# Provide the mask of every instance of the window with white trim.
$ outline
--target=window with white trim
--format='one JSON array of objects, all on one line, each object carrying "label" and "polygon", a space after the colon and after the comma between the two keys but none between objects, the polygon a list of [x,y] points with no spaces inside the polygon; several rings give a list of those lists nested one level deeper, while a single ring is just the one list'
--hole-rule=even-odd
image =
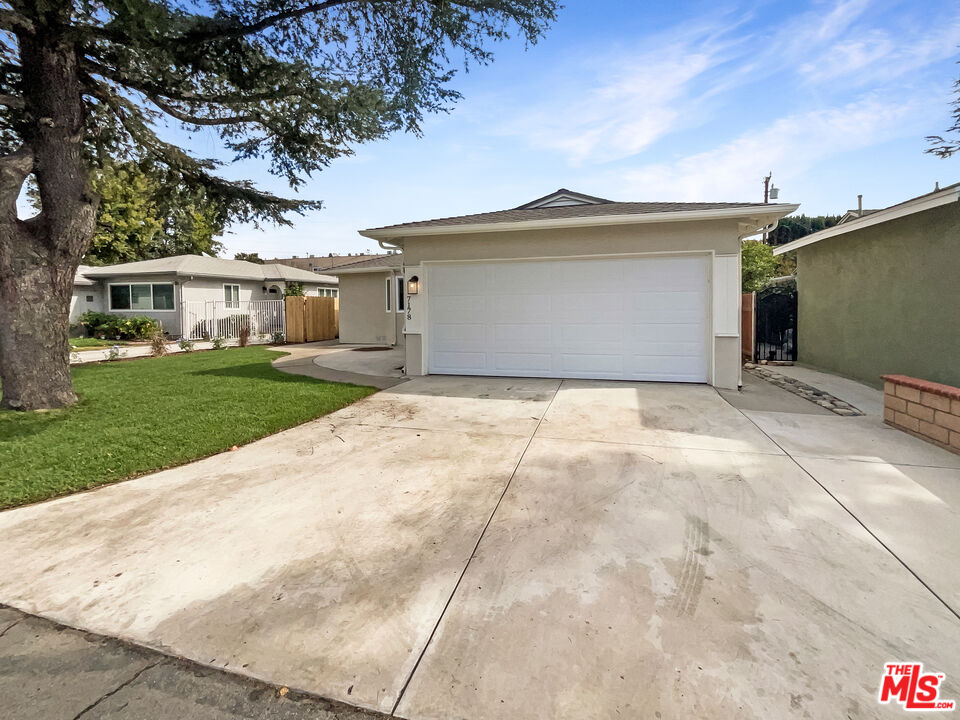
[{"label": "window with white trim", "polygon": [[157,311],[174,311],[174,283],[121,283],[123,284],[109,284],[109,304],[110,310]]},{"label": "window with white trim", "polygon": [[399,313],[404,311],[405,307],[404,278],[401,276],[395,276],[396,293],[397,297],[396,306],[396,311]]},{"label": "window with white trim", "polygon": [[240,305],[239,294],[240,286],[236,284],[224,284],[224,295],[225,307],[230,308],[239,309]]},{"label": "window with white trim", "polygon": [[386,277],[386,312],[391,312],[392,308],[392,300],[393,288],[392,277]]}]

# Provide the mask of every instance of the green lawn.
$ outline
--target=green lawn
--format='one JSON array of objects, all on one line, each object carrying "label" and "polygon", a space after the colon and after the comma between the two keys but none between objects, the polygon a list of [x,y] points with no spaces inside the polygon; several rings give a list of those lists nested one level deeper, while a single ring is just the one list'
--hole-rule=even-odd
[{"label": "green lawn", "polygon": [[129,341],[108,340],[104,340],[96,338],[70,338],[69,343],[72,350],[97,349],[111,347],[115,345],[125,346],[130,344]]},{"label": "green lawn", "polygon": [[0,411],[0,508],[15,506],[81,490],[193,460],[243,444],[331,412],[375,392],[374,388],[332,383],[281,373],[269,364],[278,354],[258,346],[75,367],[72,372],[80,403],[66,410],[37,413]]}]

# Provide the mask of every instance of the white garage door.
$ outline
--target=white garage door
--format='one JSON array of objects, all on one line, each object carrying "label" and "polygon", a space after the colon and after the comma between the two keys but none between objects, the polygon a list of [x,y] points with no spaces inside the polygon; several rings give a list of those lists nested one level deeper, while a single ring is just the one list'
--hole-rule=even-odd
[{"label": "white garage door", "polygon": [[476,263],[430,266],[429,275],[428,372],[449,374],[703,382],[708,379],[708,256],[685,256],[598,260],[577,260]]}]

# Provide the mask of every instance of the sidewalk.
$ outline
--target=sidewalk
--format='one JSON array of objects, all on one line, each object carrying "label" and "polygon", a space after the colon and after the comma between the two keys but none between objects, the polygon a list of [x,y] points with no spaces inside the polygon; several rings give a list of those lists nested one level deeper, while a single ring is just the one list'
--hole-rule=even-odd
[{"label": "sidewalk", "polygon": [[[70,365],[107,361],[112,348],[108,347],[101,350],[70,351]],[[148,345],[116,346],[119,353],[118,359],[128,359],[144,357],[149,357],[153,355],[152,348]],[[213,349],[213,343],[209,341],[193,341],[193,351]],[[167,354],[176,354],[184,352],[179,346],[178,342],[171,342],[166,344]],[[271,345],[271,340],[260,341],[252,337],[247,345]],[[235,340],[224,340],[224,347],[239,347],[239,341]]]},{"label": "sidewalk", "polygon": [[867,415],[883,417],[883,392],[856,381],[828,373],[801,366],[767,366],[767,368],[783,375],[794,378],[826,392],[854,406]]},{"label": "sidewalk", "polygon": [[0,706],[3,717],[18,720],[245,720],[374,720],[387,717],[220,671],[98,635],[82,632],[0,605]]}]

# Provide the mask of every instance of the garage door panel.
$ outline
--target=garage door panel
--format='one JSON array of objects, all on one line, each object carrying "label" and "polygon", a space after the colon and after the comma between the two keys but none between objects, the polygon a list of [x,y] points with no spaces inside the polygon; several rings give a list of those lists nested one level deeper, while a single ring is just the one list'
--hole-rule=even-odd
[{"label": "garage door panel", "polygon": [[[434,299],[431,305],[431,321],[438,323],[461,323],[471,318],[475,313],[476,309],[484,306],[486,299],[484,295],[466,295],[461,297],[450,296]],[[477,322],[475,317],[472,322]]]},{"label": "garage door panel", "polygon": [[659,376],[669,380],[677,380],[696,381],[702,371],[697,359],[679,355],[636,355],[628,358],[626,364],[627,372],[632,375],[641,376],[646,380],[652,380]]},{"label": "garage door panel", "polygon": [[493,329],[494,342],[498,344],[502,343],[521,344],[519,345],[532,344],[543,347],[551,343],[552,333],[552,325],[548,323],[527,323],[523,324],[496,324]]},{"label": "garage door panel", "polygon": [[497,295],[491,299],[492,314],[487,317],[495,323],[528,322],[550,322],[552,318],[552,303],[549,295],[526,295],[521,298],[514,295]]},{"label": "garage door panel", "polygon": [[642,311],[655,311],[662,312],[670,318],[675,311],[694,310],[702,315],[705,302],[706,292],[701,291],[636,291],[630,294],[628,301],[628,306],[631,310]]},{"label": "garage door panel", "polygon": [[622,291],[628,279],[624,275],[624,269],[620,261],[614,261],[592,260],[594,261],[560,263],[556,270],[555,279],[564,287],[573,287],[585,290],[591,288],[604,291]]},{"label": "garage door panel", "polygon": [[494,353],[493,358],[495,370],[500,374],[520,374],[532,372],[542,375],[549,375],[552,369],[552,356],[548,353],[516,353]]},{"label": "garage door panel", "polygon": [[482,371],[486,369],[486,352],[460,352],[442,351],[438,350],[434,352],[433,358],[436,364],[436,372],[462,372],[466,370],[477,371]]},{"label": "garage door panel", "polygon": [[625,305],[623,294],[605,293],[564,293],[553,297],[553,317],[561,322],[581,323],[605,319],[612,314],[618,320],[624,315]]},{"label": "garage door panel", "polygon": [[561,344],[604,343],[622,344],[624,340],[624,325],[620,323],[579,323],[575,324],[562,324],[559,329],[559,340]]},{"label": "garage door panel", "polygon": [[708,373],[709,258],[704,256],[635,258],[614,260],[525,261],[429,267],[429,324],[427,337],[428,371],[437,373],[706,382]]},{"label": "garage door panel", "polygon": [[624,371],[624,359],[623,355],[571,353],[560,354],[560,369],[566,373],[582,375],[592,374],[610,376],[622,376]]},{"label": "garage door panel", "polygon": [[674,324],[697,325],[703,328],[702,310],[676,310],[667,315],[662,310],[644,310],[638,309],[629,313],[629,324],[638,325],[670,325]]},{"label": "garage door panel", "polygon": [[539,293],[548,294],[552,292],[556,281],[553,271],[549,266],[533,263],[496,263],[490,265],[490,289],[495,292],[518,294],[534,294]]},{"label": "garage door panel", "polygon": [[704,332],[703,326],[698,324],[664,324],[635,324],[630,326],[630,335],[637,345],[653,342],[687,342],[697,346],[701,345],[701,339]]},{"label": "garage door panel", "polygon": [[482,348],[486,340],[485,324],[474,323],[476,324],[438,324],[434,326],[433,341],[440,347],[448,346],[452,343],[459,345],[466,343],[476,344],[478,348]]}]

